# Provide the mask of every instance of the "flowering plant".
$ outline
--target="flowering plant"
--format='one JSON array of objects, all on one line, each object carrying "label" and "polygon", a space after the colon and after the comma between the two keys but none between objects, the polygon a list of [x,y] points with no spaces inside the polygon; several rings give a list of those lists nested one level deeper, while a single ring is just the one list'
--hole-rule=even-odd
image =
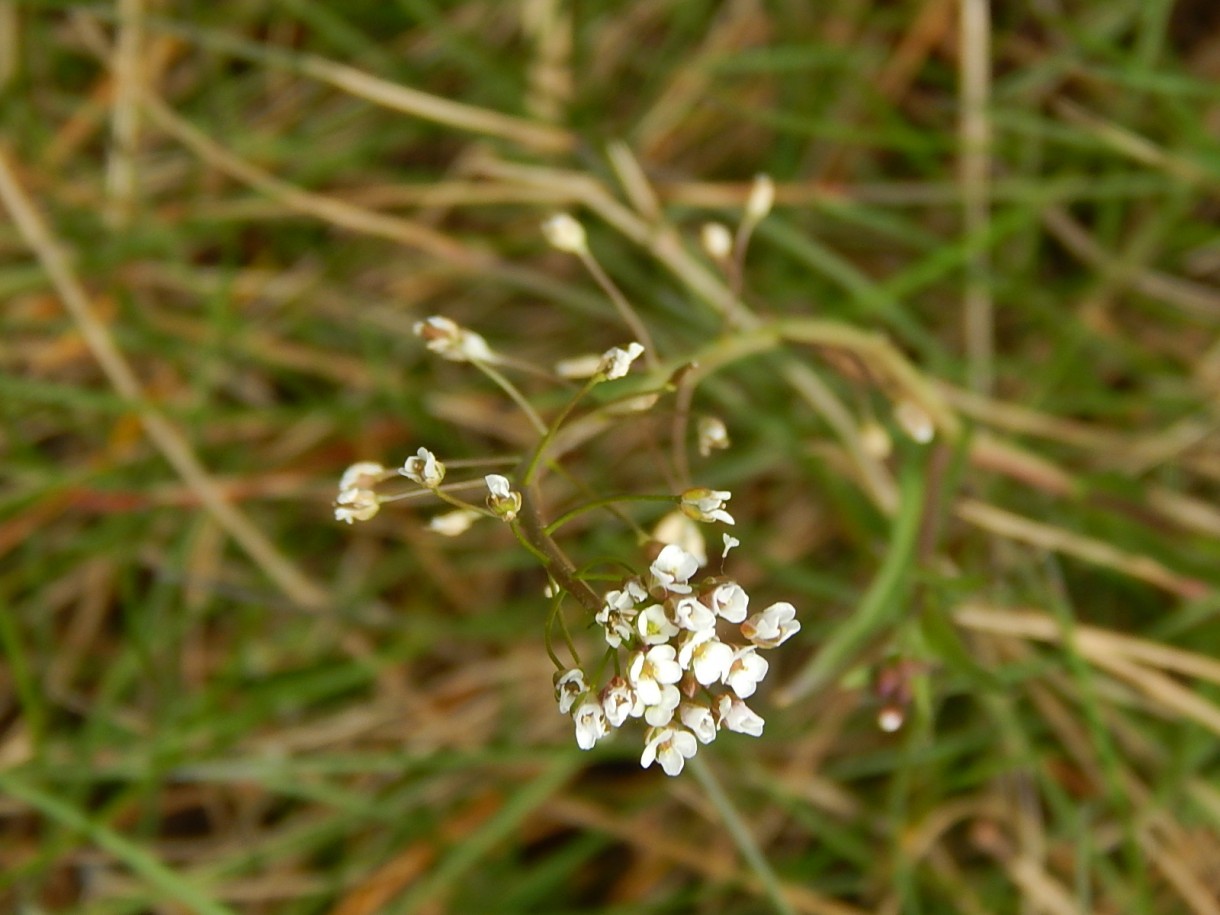
[{"label": "flowering plant", "polygon": [[[546,571],[553,604],[545,631],[547,651],[556,667],[554,686],[558,712],[571,717],[578,747],[588,750],[633,719],[643,719],[642,766],[658,763],[668,775],[678,775],[701,744],[711,743],[722,729],[759,737],[765,721],[744,701],[752,697],[771,666],[765,655],[801,630],[792,603],[780,602],[750,614],[750,594],[722,571],[729,552],[740,541],[724,532],[719,572],[711,573],[700,524],[734,525],[729,491],[686,484],[680,492],[599,498],[551,518],[540,489],[543,476],[590,433],[652,408],[664,396],[677,391],[682,404],[674,428],[677,477],[689,480],[689,465],[684,453],[691,387],[683,381],[692,365],[666,375],[642,321],[590,254],[583,228],[568,215],[547,221],[543,232],[555,248],[578,256],[588,267],[638,339],[596,355],[566,359],[556,368],[555,379],[584,379],[578,390],[553,418],[546,420],[501,370],[515,361],[498,353],[484,337],[440,315],[419,322],[414,330],[429,349],[447,360],[470,363],[506,392],[537,432],[535,447],[509,470],[455,483],[446,473],[460,462],[445,463],[423,446],[394,473],[373,462],[359,462],[344,473],[335,507],[336,519],[349,523],[372,519],[383,502],[403,497],[377,493],[377,486],[399,475],[453,507],[428,525],[440,534],[458,536],[482,516],[505,522]],[[643,552],[640,561],[616,561],[619,573],[606,589],[607,573],[575,564],[560,541],[561,529],[578,514],[606,509],[636,528]],[[575,421],[593,387],[625,379],[641,358],[649,371],[649,384],[587,410]],[[695,420],[700,455],[730,447],[727,428],[719,418],[707,416]],[[671,508],[649,536],[620,507],[625,502],[667,502]],[[585,662],[567,624],[574,602],[599,646],[597,660]],[[561,661],[553,642],[561,634],[571,660]],[[475,488],[483,490],[482,505],[468,501],[460,494]],[[757,203],[747,218],[762,218]]]}]

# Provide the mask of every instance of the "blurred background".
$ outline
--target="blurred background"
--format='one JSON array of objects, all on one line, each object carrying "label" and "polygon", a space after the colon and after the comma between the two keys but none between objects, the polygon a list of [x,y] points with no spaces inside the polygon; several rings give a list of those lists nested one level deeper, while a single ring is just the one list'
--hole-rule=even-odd
[{"label": "blurred background", "polygon": [[[0,911],[18,913],[939,913],[1220,913],[1220,508],[1220,345],[1220,7],[1209,0],[826,0],[671,0],[115,1],[0,0]],[[724,419],[733,447],[691,464],[698,483],[732,491],[738,547],[729,566],[760,606],[789,599],[803,624],[751,704],[768,722],[761,739],[727,734],[701,753],[720,788],[639,768],[635,735],[580,753],[552,695],[542,571],[504,525],[481,522],[455,540],[425,529],[438,504],[408,499],[351,528],[332,519],[337,478],[358,459],[396,466],[423,444],[447,460],[521,454],[534,434],[506,398],[469,366],[436,360],[411,333],[416,320],[441,312],[529,369],[626,342],[629,333],[580,260],[548,247],[539,224],[558,209],[580,217],[597,260],[635,306],[671,366],[742,337],[726,307],[803,331],[723,366],[694,391],[694,410]],[[654,414],[573,451],[564,465],[602,493],[665,491],[655,449],[675,410],[664,400]],[[699,248],[705,221],[737,226],[755,174],[775,179],[776,207],[754,232],[740,283]],[[638,555],[631,531],[607,517],[575,527],[574,556]],[[563,390],[530,370],[510,373],[545,416],[563,404]]]}]

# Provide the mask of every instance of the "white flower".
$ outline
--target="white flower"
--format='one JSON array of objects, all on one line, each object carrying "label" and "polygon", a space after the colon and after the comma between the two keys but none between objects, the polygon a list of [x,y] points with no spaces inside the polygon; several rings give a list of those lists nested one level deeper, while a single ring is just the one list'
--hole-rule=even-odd
[{"label": "white flower", "polygon": [[647,598],[647,592],[638,578],[630,578],[625,581],[621,590],[613,590],[606,593],[605,598],[606,605],[618,609],[630,609]]},{"label": "white flower", "polygon": [[612,727],[620,727],[629,716],[637,716],[643,712],[635,692],[623,677],[614,677],[601,692],[600,699],[606,719]]},{"label": "white flower", "polygon": [[682,702],[679,711],[679,717],[682,724],[689,729],[701,743],[706,744],[710,743],[715,739],[717,731],[717,723],[711,709],[704,705],[692,702]]},{"label": "white flower", "polygon": [[644,352],[644,347],[637,342],[631,342],[625,350],[615,346],[602,355],[597,373],[607,380],[614,380],[624,377],[628,372],[632,363]]},{"label": "white flower", "polygon": [[583,750],[589,750],[603,737],[609,733],[610,727],[600,702],[592,696],[588,696],[578,705],[573,713],[577,745]]},{"label": "white flower", "polygon": [[714,629],[716,620],[715,613],[697,598],[693,596],[686,596],[677,601],[674,607],[674,617],[678,627],[692,631]]},{"label": "white flower", "polygon": [[705,251],[715,260],[723,260],[728,257],[732,250],[733,240],[730,230],[721,223],[713,222],[707,222],[702,225],[700,233],[700,241]]},{"label": "white flower", "polygon": [[489,490],[488,505],[491,510],[502,519],[507,522],[515,519],[522,503],[522,498],[520,493],[511,490],[509,481],[506,477],[496,474],[485,475],[485,482]]},{"label": "white flower", "polygon": [[703,416],[696,422],[698,449],[701,456],[708,457],[713,450],[726,450],[730,445],[727,429],[723,421],[716,417],[710,416]]},{"label": "white flower", "polygon": [[626,641],[630,641],[635,632],[634,623],[638,612],[633,609],[621,609],[605,605],[594,618],[603,627],[607,644],[613,648],[618,648]]},{"label": "white flower", "polygon": [[542,225],[543,233],[549,243],[558,250],[575,254],[583,253],[587,248],[587,240],[584,228],[577,220],[567,213],[558,213],[546,220]]},{"label": "white flower", "polygon": [[740,545],[740,541],[726,532],[722,534],[724,548],[722,552],[722,559],[727,558],[728,553],[734,548]]},{"label": "white flower", "polygon": [[659,604],[653,604],[640,612],[636,620],[636,628],[643,643],[649,645],[658,645],[668,642],[670,638],[678,633],[678,627],[668,619],[664,607]]},{"label": "white flower", "polygon": [[743,623],[741,629],[743,635],[758,647],[773,648],[781,644],[801,629],[801,623],[795,619],[795,609],[792,604],[785,602],[777,602]]},{"label": "white flower", "polygon": [[589,378],[597,374],[601,367],[603,356],[599,354],[586,354],[569,358],[556,363],[554,369],[558,376],[571,380],[576,380]]},{"label": "white flower", "polygon": [[447,537],[457,537],[469,529],[474,521],[481,517],[480,513],[467,509],[458,509],[453,511],[431,518],[427,526],[429,530]]},{"label": "white flower", "polygon": [[702,531],[699,525],[679,510],[674,510],[663,517],[657,524],[652,532],[652,538],[663,545],[676,544],[695,557],[700,567],[707,563],[707,551]]},{"label": "white flower", "polygon": [[689,633],[683,640],[678,656],[678,662],[681,669],[693,672],[695,678],[701,685],[708,686],[725,679],[736,656],[733,647],[716,639],[714,629],[705,629],[700,631]]},{"label": "white flower", "polygon": [[754,179],[745,207],[745,221],[756,224],[768,215],[774,205],[775,189],[772,179],[767,174],[757,174]]},{"label": "white flower", "polygon": [[334,513],[336,520],[351,524],[355,521],[366,521],[375,516],[379,510],[379,502],[376,495],[372,490],[361,488],[350,488],[340,492],[335,502]]},{"label": "white flower", "polygon": [[338,488],[340,492],[352,489],[363,489],[370,490],[381,480],[385,473],[385,469],[381,463],[366,461],[353,464],[346,469],[341,478]]},{"label": "white flower", "polygon": [[650,726],[659,727],[667,724],[673,719],[674,711],[678,708],[681,698],[681,694],[677,686],[670,684],[661,686],[661,694],[657,702],[644,706],[644,719]]},{"label": "white flower", "polygon": [[697,571],[699,564],[696,558],[676,544],[671,544],[664,547],[650,567],[651,579],[653,585],[665,588],[671,592],[685,594],[690,593],[692,589],[687,583],[690,577]]},{"label": "white flower", "polygon": [[680,509],[689,517],[696,521],[709,522],[718,521],[731,525],[735,523],[733,517],[724,509],[725,503],[732,497],[729,491],[717,491],[705,488],[695,488],[683,492],[681,496]]},{"label": "white flower", "polygon": [[725,582],[715,588],[710,597],[712,607],[720,617],[731,623],[740,623],[745,619],[748,606],[749,596],[740,585],[734,582]]},{"label": "white flower", "polygon": [[589,690],[582,671],[578,668],[573,668],[555,676],[555,696],[561,713],[567,714],[579,697]]},{"label": "white flower", "polygon": [[727,685],[741,698],[747,698],[754,694],[758,684],[765,676],[769,668],[767,660],[756,653],[753,645],[736,649],[722,681]]},{"label": "white flower", "polygon": [[407,458],[399,473],[420,485],[432,489],[436,488],[443,481],[445,474],[445,467],[429,449],[421,447],[415,456]]},{"label": "white flower", "polygon": [[765,722],[762,718],[755,713],[739,698],[727,695],[718,698],[717,715],[721,726],[735,732],[757,737],[761,736]]},{"label": "white flower", "polygon": [[415,324],[413,330],[416,336],[425,341],[427,348],[448,360],[462,362],[469,361],[492,362],[496,361],[495,355],[482,336],[459,325],[444,316],[433,316]]},{"label": "white flower", "polygon": [[676,649],[670,645],[656,645],[645,651],[633,653],[627,674],[628,679],[635,689],[638,698],[645,706],[654,705],[661,701],[663,685],[679,683],[683,672],[676,659]]},{"label": "white flower", "polygon": [[602,609],[596,614],[595,619],[604,629],[607,643],[614,648],[620,647],[623,642],[631,639],[635,631],[634,625],[638,612],[634,605],[648,597],[642,586],[635,578],[626,582],[622,590],[613,590],[606,593]]},{"label": "white flower", "polygon": [[654,761],[659,761],[667,775],[675,776],[681,773],[686,759],[693,757],[697,751],[697,741],[692,733],[680,727],[666,726],[650,729],[645,736],[646,743],[641,758],[641,766],[648,769]]}]

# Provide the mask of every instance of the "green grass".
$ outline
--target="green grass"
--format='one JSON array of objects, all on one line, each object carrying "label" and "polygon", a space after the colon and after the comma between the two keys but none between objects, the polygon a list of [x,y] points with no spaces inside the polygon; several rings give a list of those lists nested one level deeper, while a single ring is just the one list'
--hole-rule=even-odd
[{"label": "green grass", "polygon": [[[151,4],[0,1],[0,190],[0,496],[0,911],[101,913],[837,913],[1220,913],[1220,508],[1217,196],[1220,174],[1217,14],[1205,0],[993,4],[989,51],[963,41],[952,2],[779,4],[477,2]],[[803,624],[751,704],[768,722],[762,739],[725,733],[677,780],[638,766],[638,733],[581,754],[552,698],[543,571],[504,525],[483,521],[453,541],[425,530],[437,500],[412,497],[351,528],[332,519],[336,480],[358,459],[397,465],[422,444],[450,462],[450,482],[482,475],[453,461],[527,455],[536,442],[528,423],[486,376],[428,353],[411,331],[416,320],[444,313],[528,368],[626,343],[630,333],[580,260],[547,247],[539,224],[558,209],[580,217],[595,257],[644,320],[662,364],[591,395],[577,412],[662,382],[696,354],[704,370],[691,407],[724,418],[734,445],[703,460],[689,448],[694,484],[732,490],[740,546],[725,565],[759,606],[789,599]],[[669,438],[680,396],[668,391],[650,412],[603,429],[552,467],[542,491],[550,519],[590,496],[679,491]],[[757,173],[777,181],[779,202],[751,239],[740,300],[697,243],[704,220],[736,226]],[[565,524],[564,549],[602,578],[642,559],[632,527],[604,512]],[[990,130],[984,184],[963,177],[961,122],[974,117]],[[503,370],[549,420],[572,393],[531,371]],[[961,61],[982,51],[992,73],[982,110],[961,106]],[[910,441],[894,417],[901,401],[918,402],[938,429],[931,444]],[[899,732],[880,730],[878,681],[901,670]],[[634,156],[659,209],[631,189],[615,140]],[[570,602],[565,617],[578,647],[593,654],[589,620]],[[640,501],[622,511],[648,529],[666,508]],[[991,303],[995,329],[981,341],[966,317]],[[893,446],[882,459],[860,445],[878,427]],[[965,209],[981,199],[987,218],[969,230]]]}]

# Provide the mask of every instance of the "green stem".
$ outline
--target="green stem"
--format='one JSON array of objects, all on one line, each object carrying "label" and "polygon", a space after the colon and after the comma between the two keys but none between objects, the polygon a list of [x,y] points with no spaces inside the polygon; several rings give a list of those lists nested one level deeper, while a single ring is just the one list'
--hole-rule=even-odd
[{"label": "green stem", "polygon": [[709,800],[717,810],[725,827],[741,854],[760,882],[764,891],[772,903],[776,912],[782,915],[795,915],[795,911],[785,898],[779,878],[759,847],[741,816],[704,758],[696,755],[687,764],[704,790]]},{"label": "green stem", "polygon": [[541,433],[541,438],[531,455],[521,482],[522,487],[527,487],[533,484],[534,480],[541,465],[543,456],[557,433],[581,399],[601,380],[597,375],[586,382],[573,398],[566,404],[549,428],[542,428]]},{"label": "green stem", "polygon": [[882,566],[857,609],[833,632],[810,662],[777,697],[780,704],[788,704],[808,695],[829,680],[866,641],[895,620],[907,606],[919,533],[925,506],[925,468],[921,462],[909,460],[902,471],[899,512],[892,527],[890,544]]},{"label": "green stem", "polygon": [[644,359],[650,370],[655,370],[659,364],[653,341],[645,325],[625,296],[602,269],[596,259],[587,250],[578,254],[581,260],[599,285],[611,300],[623,321],[635,336],[637,341],[645,348]]},{"label": "green stem", "polygon": [[540,435],[546,436],[548,432],[547,426],[532,406],[525,398],[516,386],[497,370],[486,362],[476,360],[472,363],[503,390],[523,412]]},{"label": "green stem", "polygon": [[680,498],[670,495],[649,495],[621,494],[597,499],[572,508],[548,524],[544,529],[546,534],[551,535],[566,523],[584,513],[617,504],[629,502],[664,502],[677,503]]},{"label": "green stem", "polygon": [[523,540],[531,544],[547,570],[558,583],[591,613],[595,615],[601,610],[602,601],[583,580],[578,577],[573,563],[548,534],[540,509],[541,499],[535,482],[522,486],[522,509],[518,517]]}]

